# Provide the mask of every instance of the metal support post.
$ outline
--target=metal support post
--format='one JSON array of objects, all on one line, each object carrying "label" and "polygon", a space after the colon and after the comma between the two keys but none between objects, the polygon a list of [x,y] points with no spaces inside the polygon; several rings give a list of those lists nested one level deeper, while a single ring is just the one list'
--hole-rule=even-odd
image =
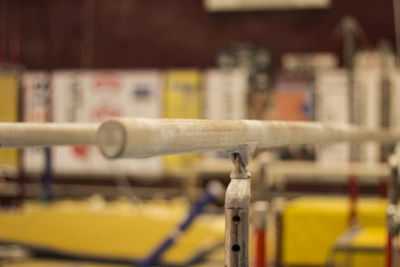
[{"label": "metal support post", "polygon": [[233,151],[228,151],[232,161],[234,164],[234,169],[230,175],[231,181],[226,191],[225,200],[225,267],[248,267],[249,265],[248,251],[249,243],[249,218],[248,218],[250,202],[250,173],[245,169],[256,147],[256,145],[250,143],[241,145]]}]

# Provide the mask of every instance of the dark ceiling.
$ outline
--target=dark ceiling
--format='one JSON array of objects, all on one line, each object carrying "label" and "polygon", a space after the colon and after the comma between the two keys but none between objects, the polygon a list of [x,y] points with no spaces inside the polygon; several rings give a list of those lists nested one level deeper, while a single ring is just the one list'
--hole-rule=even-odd
[{"label": "dark ceiling", "polygon": [[[91,67],[96,68],[156,68],[179,67],[206,67],[214,65],[214,53],[220,45],[232,42],[249,42],[270,47],[274,53],[275,65],[279,63],[279,58],[282,53],[288,51],[319,51],[328,50],[340,53],[341,42],[331,34],[343,15],[351,14],[359,21],[372,45],[385,38],[394,44],[393,8],[391,0],[332,0],[332,7],[326,10],[273,11],[222,13],[209,13],[203,9],[203,0],[0,0],[1,60],[7,58],[13,61],[18,61],[30,69]],[[6,43],[8,39],[8,56],[5,57]],[[363,40],[360,44],[364,45],[368,42]]]}]

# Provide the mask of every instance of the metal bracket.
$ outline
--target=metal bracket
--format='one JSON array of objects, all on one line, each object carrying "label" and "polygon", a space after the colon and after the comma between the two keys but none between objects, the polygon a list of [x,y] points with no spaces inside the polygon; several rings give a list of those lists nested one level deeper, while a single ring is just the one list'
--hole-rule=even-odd
[{"label": "metal bracket", "polygon": [[248,257],[249,237],[249,219],[248,219],[250,200],[250,175],[246,168],[257,146],[257,143],[244,143],[233,149],[228,152],[231,159],[234,165],[234,169],[230,175],[231,181],[227,189],[225,199],[225,225],[226,229],[225,234],[225,267],[249,267],[249,261]]},{"label": "metal bracket", "polygon": [[257,142],[246,142],[248,143],[239,144],[236,148],[227,151],[231,160],[235,165],[238,157],[239,156],[240,157],[241,165],[245,168],[249,163],[257,147]]},{"label": "metal bracket", "polygon": [[389,203],[386,214],[387,224],[388,238],[388,244],[386,248],[388,266],[395,267],[393,266],[398,266],[398,236],[400,229],[400,213],[397,206],[399,201],[399,162],[398,158],[399,146],[398,144],[396,147],[396,153],[390,156],[389,161],[390,170],[389,195]]},{"label": "metal bracket", "polygon": [[391,235],[396,236],[399,234],[400,228],[400,211],[398,210],[396,205],[390,204],[389,205],[387,209],[387,215],[386,213],[387,222],[387,227],[388,231]]}]

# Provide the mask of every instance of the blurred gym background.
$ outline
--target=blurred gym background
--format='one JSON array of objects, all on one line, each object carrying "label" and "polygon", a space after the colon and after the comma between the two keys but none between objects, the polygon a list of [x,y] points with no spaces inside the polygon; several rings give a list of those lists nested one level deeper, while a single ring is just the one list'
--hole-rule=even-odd
[{"label": "blurred gym background", "polygon": [[[131,0],[0,0],[0,122],[99,122],[109,117],[224,119],[244,119],[330,122],[360,125],[374,129],[384,128],[395,129],[400,126],[400,73],[399,68],[400,30],[400,1],[342,0]],[[143,262],[174,228],[190,214],[192,207],[207,190],[210,181],[218,181],[225,187],[228,183],[232,165],[225,151],[134,160],[128,159],[107,161],[96,147],[55,147],[17,150],[0,149],[0,266],[127,266],[133,264],[144,267]],[[394,146],[370,142],[362,145],[341,144],[320,146],[303,146],[257,151],[249,168],[253,176],[253,207],[251,217],[250,265],[257,266],[384,266],[388,169],[387,160]],[[156,262],[165,266],[222,266],[223,260],[224,220],[222,195],[209,203],[194,222]],[[266,241],[261,250],[257,244],[260,234]]]}]

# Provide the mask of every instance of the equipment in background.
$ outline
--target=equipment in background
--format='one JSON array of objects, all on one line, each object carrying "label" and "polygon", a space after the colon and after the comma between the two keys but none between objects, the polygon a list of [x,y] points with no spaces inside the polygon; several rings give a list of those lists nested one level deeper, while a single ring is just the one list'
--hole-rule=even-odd
[{"label": "equipment in background", "polygon": [[266,112],[269,104],[269,100],[272,72],[271,52],[266,46],[258,46],[248,43],[239,43],[233,44],[226,45],[220,48],[217,53],[216,58],[217,67],[221,69],[226,70],[237,68],[244,70],[248,75],[248,85],[249,91],[248,93],[247,118],[254,119],[266,119]]},{"label": "equipment in background", "polygon": [[[302,228],[301,226],[297,229],[285,236],[287,231],[292,231],[283,225],[282,232],[286,239],[282,242],[278,238],[277,247],[281,256],[277,256],[278,261],[284,260],[288,253],[296,252],[296,246],[303,248],[310,247],[309,252],[305,249],[289,261],[293,261],[289,265],[325,265],[327,262],[321,263],[311,262],[314,257],[315,251],[319,251],[317,255],[329,255],[329,249],[331,244],[335,244],[335,249],[332,254],[337,254],[344,249],[346,244],[340,241],[335,241],[342,233],[337,233],[331,236],[326,229],[335,229],[328,224],[327,214],[323,213],[322,210],[327,210],[327,213],[341,211],[334,216],[340,216],[341,225],[343,220],[343,236],[352,236],[360,230],[360,226],[356,227],[347,228],[350,214],[351,226],[356,222],[364,226],[365,221],[370,217],[377,216],[376,221],[381,221],[380,228],[384,225],[382,214],[375,214],[375,212],[383,213],[385,203],[383,199],[375,199],[376,203],[380,202],[382,207],[377,211],[373,211],[370,215],[365,215],[364,208],[360,209],[360,206],[367,205],[363,199],[355,205],[355,199],[356,195],[351,195],[352,199],[350,202],[344,198],[332,198],[328,199],[322,198],[310,198],[310,201],[302,201],[302,198],[291,201],[289,205],[301,202],[299,209],[294,217],[284,218],[284,222],[289,219],[288,225],[295,226],[294,220],[300,223],[302,219],[306,220],[305,225],[313,225],[308,229]],[[337,163],[331,162],[331,164],[306,161],[280,161],[275,162],[271,162],[265,170],[266,188],[277,188],[283,194],[282,190],[290,183],[317,184],[321,186],[325,184],[345,184],[350,176],[356,177],[360,177],[359,181],[362,185],[375,186],[379,185],[380,179],[389,175],[388,164],[382,163],[371,164],[358,162],[344,163]],[[326,261],[339,261],[335,256],[333,257],[327,256]],[[316,235],[322,235],[317,238],[318,242],[314,241],[313,231],[317,231]],[[324,205],[329,202],[333,202],[341,203],[336,206]],[[298,243],[292,247],[286,245],[286,242]],[[304,237],[299,236],[301,231],[305,231]],[[383,260],[383,253],[381,253],[378,260]],[[375,209],[374,205],[369,205],[368,208]],[[382,242],[380,249],[383,252],[384,247]],[[299,257],[304,253],[308,254],[303,258]],[[320,251],[320,246],[325,247],[324,251]],[[358,221],[354,220],[356,213]],[[330,236],[325,241],[324,236]],[[353,188],[357,189],[355,183]],[[309,257],[310,261],[306,262]],[[310,244],[306,244],[311,240]]]},{"label": "equipment in background", "polygon": [[[22,77],[23,99],[23,122],[46,122],[50,121],[51,103],[51,87],[50,83],[51,79],[51,74],[43,71],[36,72],[25,72]],[[45,153],[43,148],[24,148],[23,167],[27,175],[37,175],[41,174],[45,165]]]},{"label": "equipment in background", "polygon": [[248,74],[243,70],[239,68],[235,69],[212,69],[205,71],[203,80],[204,96],[204,119],[230,119],[235,120],[242,119],[246,119],[247,115],[247,108],[246,110],[248,87]]},{"label": "equipment in background", "polygon": [[389,74],[390,87],[390,97],[389,108],[390,106],[389,120],[390,128],[393,129],[399,129],[400,127],[400,105],[397,103],[400,103],[400,69],[394,69],[396,70],[391,70]]},{"label": "equipment in background", "polygon": [[[51,87],[50,82],[51,74],[43,71],[44,72],[24,72],[22,79],[23,101],[23,121],[28,122],[46,122],[51,121],[50,115],[51,111]],[[52,194],[51,190],[52,176],[51,151],[49,147],[45,148],[28,148],[23,150],[23,164],[24,172],[29,175],[42,175],[42,199],[47,202],[51,200]]]},{"label": "equipment in background", "polygon": [[[57,71],[53,73],[51,82],[52,88],[52,104],[53,108],[52,113],[53,122],[62,122],[75,123],[90,122],[88,100],[91,96],[89,91],[90,85],[90,73],[87,71]],[[78,174],[82,173],[87,174],[91,174],[90,155],[91,147],[72,146],[74,147],[57,147],[53,149],[53,167],[55,175],[62,174]]]},{"label": "equipment in background", "polygon": [[162,256],[169,248],[175,244],[182,234],[191,226],[194,221],[204,210],[206,206],[219,199],[223,197],[224,189],[222,185],[218,182],[212,180],[207,186],[206,190],[202,196],[194,203],[193,207],[189,210],[189,214],[187,216],[161,243],[143,260],[132,266],[141,267],[148,267],[153,265],[159,261]]},{"label": "equipment in background", "polygon": [[[133,71],[128,70],[124,71],[97,71],[91,73],[91,90],[90,111],[91,121],[100,122],[107,118],[115,116],[122,116],[148,118],[161,118],[163,107],[162,99],[163,97],[162,88],[164,80],[162,73],[158,71],[146,70],[139,70]],[[115,162],[107,162],[97,149],[92,156],[91,161],[98,171],[102,173],[117,173],[123,175],[134,175],[138,179],[145,177],[148,179],[157,179],[161,177],[163,170],[162,158],[158,157],[133,161],[129,160],[122,160]],[[103,169],[100,168],[101,162],[104,162]]]},{"label": "equipment in background", "polygon": [[339,64],[337,56],[332,53],[312,52],[314,53],[296,53],[292,52],[290,53],[286,53],[282,55],[281,62],[283,70],[288,72],[295,73],[313,73],[319,70],[337,68]]},{"label": "equipment in background", "polygon": [[[349,96],[349,83],[347,71],[343,69],[333,69],[329,70],[322,70],[316,73],[315,82],[315,102],[316,107],[315,112],[315,117],[316,121],[333,123],[346,124],[350,123]],[[342,143],[343,144],[323,145],[317,147],[316,156],[318,162],[325,163],[335,162],[346,163],[350,160],[350,145]]]},{"label": "equipment in background", "polygon": [[[168,200],[157,199],[135,203],[125,198],[121,198],[111,201],[107,201],[98,195],[79,200],[72,200],[54,201],[50,204],[29,201],[21,208],[8,210],[0,209],[0,244],[19,244],[30,251],[32,256],[38,255],[43,257],[87,261],[112,264],[130,264],[134,261],[138,262],[149,254],[152,250],[183,218],[187,217],[190,206],[183,198],[175,198]],[[174,266],[185,266],[200,262],[219,247],[219,258],[221,265],[223,256],[224,218],[222,214],[202,213],[196,219],[190,228],[184,232],[174,246],[167,251],[160,260],[161,265]]]},{"label": "equipment in background", "polygon": [[[275,75],[275,79],[272,95],[272,103],[271,108],[268,112],[268,118],[275,120],[315,120],[315,108],[317,104],[315,94],[315,83],[314,78],[319,71],[332,70],[338,67],[338,57],[332,53],[322,53],[314,52],[312,53],[287,53],[282,55],[281,60],[283,71]],[[300,147],[293,147],[281,149],[281,159],[308,160],[315,160],[315,146]]]},{"label": "equipment in background", "polygon": [[[340,236],[348,230],[348,212],[349,206],[348,199],[344,197],[300,197],[288,203],[283,211],[282,240],[282,253],[281,264],[289,266],[325,266],[331,259],[331,249]],[[358,200],[357,212],[359,219],[359,225],[362,227],[376,227],[385,228],[385,213],[387,202],[382,199],[362,198]],[[372,266],[382,266],[384,259],[384,242],[378,244],[381,248],[380,260],[382,265],[369,265]]]},{"label": "equipment in background", "polygon": [[[273,200],[273,196],[271,192],[271,187],[265,185],[265,182],[268,181],[268,177],[265,177],[267,171],[276,159],[276,154],[271,152],[263,152],[258,154],[253,161],[258,166],[256,174],[254,176],[252,185],[253,189],[253,197],[254,203],[252,206],[251,220],[253,228],[254,259],[254,267],[265,267],[269,259],[268,254],[272,254],[274,249],[270,249],[268,245],[269,241],[274,238],[273,230],[269,232],[268,218],[272,218],[269,207]],[[274,261],[274,256],[270,258]]]},{"label": "equipment in background", "polygon": [[[164,118],[184,118],[197,119],[203,116],[202,112],[203,108],[201,104],[203,100],[201,92],[201,87],[202,79],[201,74],[198,70],[190,69],[183,69],[179,70],[171,70],[167,71],[165,79],[164,102]],[[182,175],[192,163],[194,159],[198,158],[199,154],[189,154],[187,155],[178,155],[168,156],[164,158],[164,167],[167,172]]]},{"label": "equipment in background", "polygon": [[275,80],[272,96],[272,103],[269,117],[274,120],[295,121],[309,121],[313,120],[314,114],[314,110],[313,81],[312,76],[308,74],[280,73]]},{"label": "equipment in background", "polygon": [[[361,266],[382,266],[393,267],[398,266],[398,244],[400,224],[400,214],[398,209],[399,189],[399,174],[398,151],[390,156],[389,161],[388,168],[390,172],[389,179],[389,204],[385,203],[386,209],[386,227],[382,227],[381,222],[370,225],[364,225],[352,231],[348,231],[338,238],[333,247],[331,259],[335,266],[350,266],[354,267]],[[382,256],[385,249],[385,257]]]},{"label": "equipment in background", "polygon": [[[400,227],[400,212],[398,208],[399,196],[399,151],[395,151],[389,159],[389,164],[391,171],[389,183],[388,182],[389,188],[388,193],[389,203],[386,212],[387,241],[386,246],[386,267],[397,267],[399,263],[399,257],[398,253],[399,247],[398,243]],[[395,148],[398,150],[398,147]]]},{"label": "equipment in background", "polygon": [[[55,122],[98,122],[110,117],[121,116],[153,118],[160,118],[162,113],[162,89],[163,75],[157,71],[139,71],[82,71],[78,72],[68,71],[58,71],[53,74],[53,118]],[[60,147],[54,148],[54,170],[56,174],[63,175],[67,174],[106,175],[120,174],[125,175],[134,175],[138,178],[145,176],[149,178],[159,178],[163,170],[161,158],[146,159],[130,161],[122,160],[113,163],[106,161],[96,147],[90,147],[76,146],[74,147]]]},{"label": "equipment in background", "polygon": [[387,235],[385,227],[379,226],[366,226],[357,228],[352,231],[347,231],[337,239],[332,247],[332,251],[330,256],[331,260],[329,266],[363,267],[368,267],[385,266],[385,253],[386,235]]},{"label": "equipment in background", "polygon": [[[385,73],[392,67],[386,66],[386,62],[383,62],[380,53],[373,51],[363,51],[356,54],[354,61],[353,93],[354,117],[354,123],[373,129],[378,129],[383,127],[383,122],[387,120],[383,115],[388,115],[382,110],[389,107],[389,103],[384,103],[385,87],[383,89]],[[359,155],[357,156],[361,161],[373,163],[381,161],[381,146],[376,142],[369,142],[360,146],[359,147]]]},{"label": "equipment in background", "polygon": [[[19,98],[20,92],[19,88],[20,84],[20,73],[18,70],[10,69],[0,69],[0,122],[15,122],[19,121]],[[0,164],[3,164],[13,168],[17,171],[19,162],[18,150],[14,149],[2,149],[0,152]]]},{"label": "equipment in background", "polygon": [[[232,120],[247,119],[247,108],[248,82],[248,73],[242,69],[238,68],[236,69],[213,69],[207,70],[204,74],[203,82],[204,94],[204,115],[205,119],[217,119]],[[224,152],[209,152],[204,153],[205,157],[217,157],[226,158],[227,154]]]},{"label": "equipment in background", "polygon": [[257,267],[265,267],[265,265],[268,261],[267,254],[267,227],[268,205],[268,201],[258,201],[253,204],[253,210],[252,219],[254,230],[254,245],[255,243],[254,266]]}]

